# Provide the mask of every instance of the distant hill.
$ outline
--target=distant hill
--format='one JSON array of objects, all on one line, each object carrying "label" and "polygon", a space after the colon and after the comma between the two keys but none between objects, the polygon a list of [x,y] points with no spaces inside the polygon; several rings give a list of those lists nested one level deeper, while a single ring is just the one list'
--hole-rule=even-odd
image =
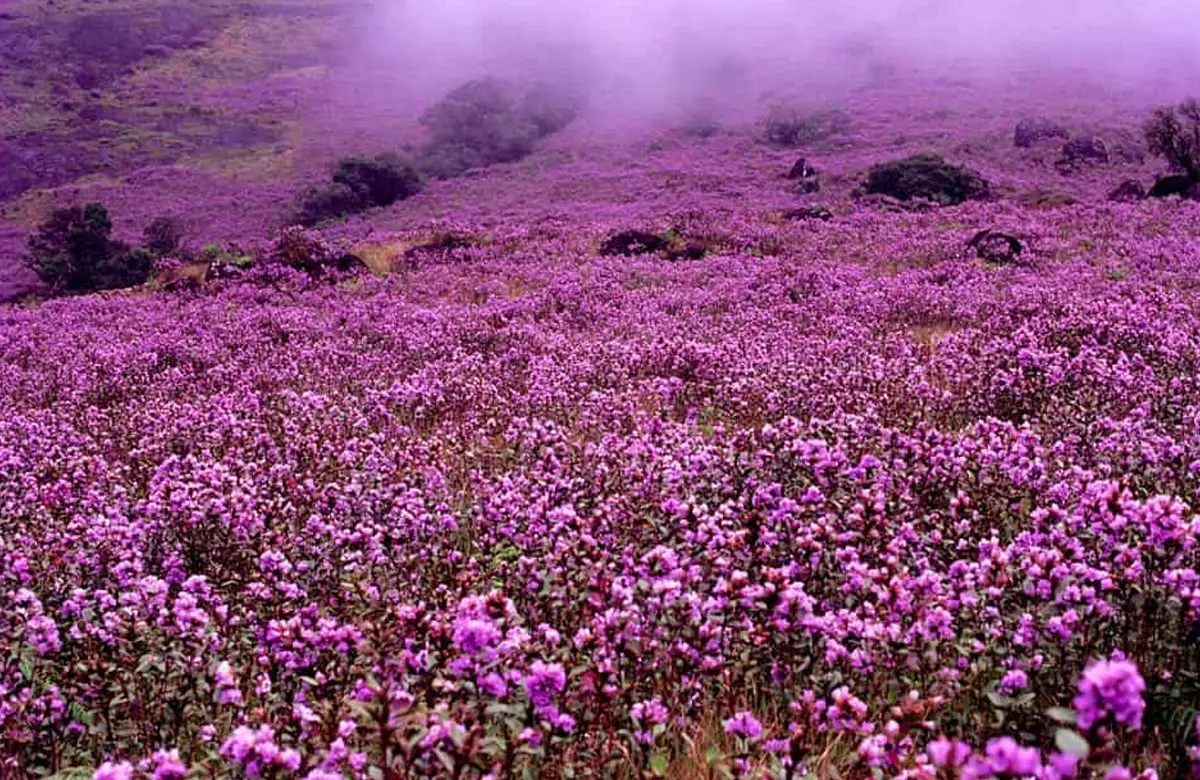
[{"label": "distant hill", "polygon": [[344,0],[291,0],[287,2],[238,2],[227,0],[59,0],[55,2],[15,2],[0,10],[0,202],[35,189],[58,186],[91,176],[116,174],[147,165],[177,163],[225,166],[288,153],[305,90],[344,49],[357,3]]}]

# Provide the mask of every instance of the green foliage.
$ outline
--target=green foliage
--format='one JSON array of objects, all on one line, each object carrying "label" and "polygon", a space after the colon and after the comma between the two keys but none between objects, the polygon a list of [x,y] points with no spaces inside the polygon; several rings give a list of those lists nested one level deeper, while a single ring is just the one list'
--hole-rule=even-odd
[{"label": "green foliage", "polygon": [[471,169],[499,163],[515,162],[529,155],[538,140],[560,131],[576,118],[580,106],[572,91],[540,83],[520,98],[505,82],[489,77],[468,82],[456,88],[422,114],[419,121],[429,134],[430,141],[422,155],[420,165],[423,172],[436,178],[448,178],[460,175]]},{"label": "green foliage", "polygon": [[179,221],[172,217],[160,216],[149,223],[143,232],[143,244],[146,249],[158,256],[168,256],[177,253],[181,246],[183,237],[183,228]]},{"label": "green foliage", "polygon": [[936,154],[921,154],[875,165],[869,171],[865,189],[867,193],[881,194],[905,201],[917,198],[922,198],[944,205],[955,205],[971,199],[983,199],[990,195],[989,183],[977,173],[965,167],[952,165]]},{"label": "green foliage", "polygon": [[112,223],[107,211],[100,203],[56,209],[27,241],[27,263],[43,282],[49,285],[54,292],[81,292],[128,287],[143,283],[149,278],[154,258],[147,250],[131,250],[123,244],[111,239]]},{"label": "green foliage", "polygon": [[785,105],[775,105],[769,109],[764,121],[765,137],[770,143],[787,147],[796,147],[820,142],[847,131],[849,127],[849,119],[842,111],[832,110],[806,114],[793,107]]},{"label": "green foliage", "polygon": [[393,153],[383,153],[370,157],[347,157],[340,160],[333,171],[332,180],[334,185],[341,185],[351,190],[361,202],[373,206],[387,206],[420,192],[422,185],[420,176],[412,166]]},{"label": "green foliage", "polygon": [[415,195],[422,189],[423,183],[416,170],[397,155],[390,153],[382,153],[371,157],[352,156],[340,159],[332,171],[330,182],[309,187],[297,197],[289,217],[290,223],[308,226],[358,213],[375,206],[386,206]]},{"label": "green foliage", "polygon": [[563,130],[577,118],[580,108],[580,103],[575,92],[544,82],[539,82],[522,99],[520,112],[537,130],[539,137],[547,137]]},{"label": "green foliage", "polygon": [[310,226],[326,221],[340,218],[363,211],[366,207],[364,202],[355,191],[345,184],[335,183],[327,183],[311,186],[302,192],[296,199],[289,221],[295,224]]},{"label": "green foliage", "polygon": [[1175,107],[1158,108],[1144,126],[1144,132],[1150,152],[1165,159],[1174,171],[1187,176],[1193,182],[1200,181],[1200,101],[1189,99]]}]

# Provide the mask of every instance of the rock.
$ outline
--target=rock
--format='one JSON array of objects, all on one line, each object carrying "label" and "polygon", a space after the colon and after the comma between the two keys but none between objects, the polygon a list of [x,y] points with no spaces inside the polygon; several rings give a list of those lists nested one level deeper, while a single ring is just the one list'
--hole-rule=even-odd
[{"label": "rock", "polygon": [[871,167],[864,189],[865,194],[879,194],[903,201],[926,200],[938,205],[955,205],[971,199],[985,199],[991,196],[989,183],[978,173],[965,167],[950,164],[937,154],[918,154],[903,159],[886,162]]},{"label": "rock", "polygon": [[794,191],[801,194],[812,194],[820,191],[821,185],[818,171],[809,164],[806,158],[801,157],[792,167],[786,175],[786,178],[795,182]]},{"label": "rock", "polygon": [[974,249],[978,257],[988,262],[1000,265],[1013,265],[1019,262],[1024,249],[1020,239],[1013,235],[993,230],[987,229],[978,232],[967,244],[968,248]]},{"label": "rock", "polygon": [[1135,202],[1140,201],[1146,198],[1147,194],[1145,187],[1138,181],[1133,179],[1129,179],[1124,181],[1108,194],[1108,200],[1115,202]]},{"label": "rock", "polygon": [[1169,175],[1159,177],[1149,191],[1148,196],[1154,198],[1163,198],[1173,196],[1177,196],[1184,199],[1195,198],[1200,194],[1200,185],[1185,175]]},{"label": "rock", "polygon": [[1039,209],[1047,209],[1064,207],[1074,205],[1079,201],[1072,196],[1058,191],[1037,189],[1020,194],[1017,201],[1030,208]]},{"label": "rock", "polygon": [[807,158],[801,157],[791,168],[785,177],[790,180],[798,180],[816,177],[818,173],[808,162]]},{"label": "rock", "polygon": [[1041,141],[1053,139],[1068,139],[1070,134],[1064,126],[1046,118],[1027,118],[1018,122],[1014,131],[1014,146],[1021,148],[1029,148]]},{"label": "rock", "polygon": [[782,213],[782,219],[789,221],[800,221],[813,220],[828,221],[833,219],[833,214],[830,210],[823,206],[817,205],[812,205],[789,210]]},{"label": "rock", "polygon": [[655,253],[668,248],[669,241],[660,235],[638,230],[630,230],[615,234],[604,241],[600,248],[599,253],[604,256],[634,256],[640,254]]},{"label": "rock", "polygon": [[1103,139],[1093,136],[1073,138],[1063,145],[1062,155],[1055,165],[1060,171],[1066,173],[1086,165],[1108,163],[1110,159],[1108,147]]}]

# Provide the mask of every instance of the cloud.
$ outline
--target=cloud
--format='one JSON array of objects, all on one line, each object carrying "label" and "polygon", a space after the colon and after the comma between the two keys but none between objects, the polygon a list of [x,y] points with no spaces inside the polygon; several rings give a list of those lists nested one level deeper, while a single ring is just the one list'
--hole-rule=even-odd
[{"label": "cloud", "polygon": [[1015,71],[1068,69],[1106,79],[1146,80],[1192,64],[1190,52],[1200,41],[1200,2],[1176,0],[881,0],[833,2],[806,0],[383,0],[369,26],[370,35],[363,48],[402,90],[428,98],[465,79],[487,74],[515,77],[568,77],[587,84],[595,96],[620,103],[630,111],[650,110],[709,97],[743,100],[774,87],[839,89],[884,71],[919,69],[978,76],[1004,76]]}]

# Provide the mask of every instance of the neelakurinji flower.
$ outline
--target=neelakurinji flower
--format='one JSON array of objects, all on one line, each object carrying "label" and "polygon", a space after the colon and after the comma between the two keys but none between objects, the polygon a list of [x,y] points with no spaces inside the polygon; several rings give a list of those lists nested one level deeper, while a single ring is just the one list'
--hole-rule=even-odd
[{"label": "neelakurinji flower", "polygon": [[743,738],[749,741],[755,741],[761,738],[763,731],[762,725],[751,712],[743,711],[736,714],[722,723],[725,733]]},{"label": "neelakurinji flower", "polygon": [[105,762],[98,767],[93,775],[93,780],[130,780],[133,776],[133,766],[128,762]]},{"label": "neelakurinji flower", "polygon": [[1145,704],[1143,697],[1145,683],[1135,664],[1127,660],[1095,661],[1086,668],[1079,682],[1079,692],[1074,701],[1078,726],[1086,730],[1111,718],[1114,723],[1137,729],[1141,727]]}]

